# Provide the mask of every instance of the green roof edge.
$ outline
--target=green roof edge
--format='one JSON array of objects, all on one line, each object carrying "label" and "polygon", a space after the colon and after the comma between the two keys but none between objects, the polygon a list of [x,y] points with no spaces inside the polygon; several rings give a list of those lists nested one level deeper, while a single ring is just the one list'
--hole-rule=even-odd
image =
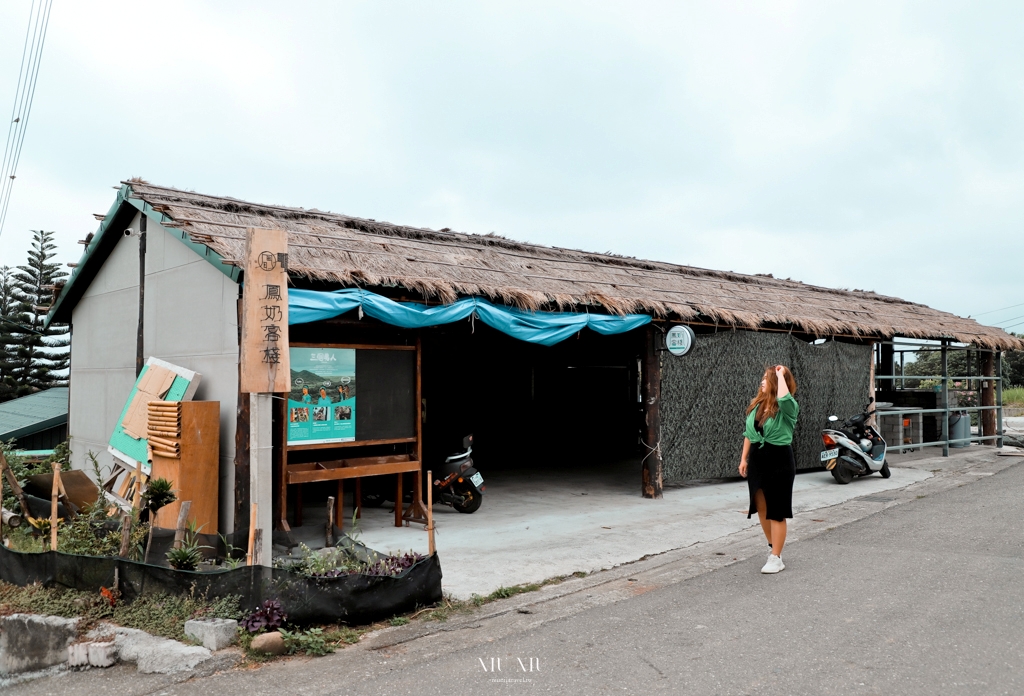
[{"label": "green roof edge", "polygon": [[130,184],[122,184],[115,199],[83,253],[59,295],[47,314],[44,329],[48,327],[65,301],[79,277],[107,234],[121,234],[121,230],[110,232],[113,223],[124,205],[129,205],[146,215],[147,219],[161,225],[163,229],[188,247],[237,284],[241,275],[241,269],[223,262],[222,256],[205,245],[193,241],[183,229],[165,226],[164,222],[173,222],[173,218],[155,210],[141,198],[135,197]]}]

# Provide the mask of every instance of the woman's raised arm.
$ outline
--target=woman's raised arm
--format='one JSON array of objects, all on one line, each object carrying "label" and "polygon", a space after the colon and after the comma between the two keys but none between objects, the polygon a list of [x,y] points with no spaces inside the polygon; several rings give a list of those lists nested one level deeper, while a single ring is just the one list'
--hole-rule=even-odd
[{"label": "woman's raised arm", "polygon": [[785,368],[781,365],[776,365],[775,370],[778,385],[777,390],[777,398],[780,399],[790,393],[785,377]]}]

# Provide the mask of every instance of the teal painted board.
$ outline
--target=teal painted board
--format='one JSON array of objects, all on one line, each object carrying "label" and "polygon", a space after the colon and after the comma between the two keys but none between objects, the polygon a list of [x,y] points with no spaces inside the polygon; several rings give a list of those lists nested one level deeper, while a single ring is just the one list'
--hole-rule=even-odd
[{"label": "teal painted board", "polygon": [[145,471],[149,469],[148,454],[148,438],[136,439],[125,433],[123,423],[141,382],[151,365],[156,365],[174,372],[175,376],[163,400],[168,401],[183,401],[190,400],[198,387],[202,375],[158,359],[150,357],[137,378],[116,423],[109,442],[109,451],[116,457],[130,463],[141,462]]}]

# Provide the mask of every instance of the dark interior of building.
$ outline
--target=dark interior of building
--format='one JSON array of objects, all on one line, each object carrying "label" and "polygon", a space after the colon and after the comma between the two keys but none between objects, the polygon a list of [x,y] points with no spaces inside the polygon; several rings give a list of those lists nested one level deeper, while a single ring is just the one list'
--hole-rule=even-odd
[{"label": "dark interior of building", "polygon": [[[473,459],[486,478],[502,471],[557,467],[568,472],[622,465],[624,476],[636,476],[635,468],[623,463],[639,454],[642,414],[639,399],[638,360],[644,338],[640,331],[606,337],[587,330],[551,347],[519,341],[478,322],[464,321],[422,330],[422,389],[425,412],[423,439],[424,470],[434,468],[460,449],[464,436],[474,434]],[[415,345],[415,334],[367,320],[343,319],[292,327],[292,343]],[[288,461],[295,463],[352,456],[354,447],[290,452]],[[301,493],[304,504],[318,503],[336,490],[334,483],[303,484]],[[393,499],[394,476],[382,476],[363,480],[363,491],[383,492]],[[398,452],[408,445],[384,445],[360,449],[359,456]],[[290,511],[297,505],[298,486],[289,487]]]}]

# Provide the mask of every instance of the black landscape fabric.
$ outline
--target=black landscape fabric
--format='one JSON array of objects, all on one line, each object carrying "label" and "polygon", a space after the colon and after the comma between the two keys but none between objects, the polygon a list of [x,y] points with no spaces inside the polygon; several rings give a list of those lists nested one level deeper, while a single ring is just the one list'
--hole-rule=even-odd
[{"label": "black landscape fabric", "polygon": [[860,412],[870,397],[871,347],[832,341],[812,345],[782,333],[727,331],[715,334],[698,336],[693,351],[680,358],[662,351],[661,447],[666,482],[738,476],[746,408],[758,389],[765,367],[781,363],[790,367],[798,384],[796,396],[800,409],[793,445],[798,470],[820,467],[821,431],[831,414],[843,419]]},{"label": "black landscape fabric", "polygon": [[116,568],[121,596],[128,603],[143,594],[186,594],[192,592],[212,598],[239,594],[243,610],[250,611],[266,600],[279,600],[290,622],[298,625],[340,623],[355,625],[366,624],[435,603],[441,599],[441,568],[436,554],[417,563],[397,576],[344,575],[332,578],[314,578],[282,569],[253,566],[213,572],[182,571],[116,558],[71,555],[58,552],[21,553],[0,546],[0,580],[21,586],[34,583],[98,592],[101,587],[113,588]]}]

